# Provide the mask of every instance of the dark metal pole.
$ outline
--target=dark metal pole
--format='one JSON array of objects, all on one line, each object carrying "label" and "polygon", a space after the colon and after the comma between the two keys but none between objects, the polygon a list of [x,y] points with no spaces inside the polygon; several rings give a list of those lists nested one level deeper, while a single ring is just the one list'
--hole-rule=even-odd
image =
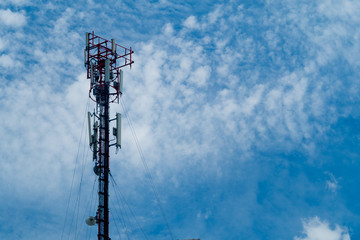
[{"label": "dark metal pole", "polygon": [[99,190],[98,223],[98,240],[109,240],[109,214],[108,199],[109,195],[108,191],[109,179],[109,87],[107,82],[100,87],[98,102],[100,110],[100,123],[99,146],[99,157],[98,168],[100,173],[99,176]]}]

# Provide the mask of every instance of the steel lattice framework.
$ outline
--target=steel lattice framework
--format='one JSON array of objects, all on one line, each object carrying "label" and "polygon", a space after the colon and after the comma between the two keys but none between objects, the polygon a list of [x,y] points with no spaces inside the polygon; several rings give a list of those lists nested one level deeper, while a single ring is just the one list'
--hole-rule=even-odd
[{"label": "steel lattice framework", "polygon": [[[109,114],[109,104],[119,98],[122,93],[122,71],[120,68],[133,64],[132,56],[133,52],[131,48],[126,48],[116,44],[114,38],[110,41],[100,37],[92,33],[86,33],[86,46],[84,53],[85,66],[87,69],[87,77],[90,81],[89,97],[96,102],[96,112],[89,114],[89,132],[90,130],[90,116],[94,116],[94,122],[92,130],[90,134],[90,144],[94,150],[93,159],[95,163],[94,171],[98,176],[99,185],[98,190],[98,196],[99,202],[95,219],[98,226],[98,240],[109,240],[109,188],[109,149],[110,145],[109,134],[109,127],[110,123]],[[117,141],[114,145],[121,147],[119,138],[120,126],[118,126],[114,135],[117,137]],[[120,122],[121,115],[117,113],[117,122]]]},{"label": "steel lattice framework", "polygon": [[[120,45],[116,44],[114,38],[110,41],[98,36],[93,33],[86,33],[86,45],[84,57],[85,63],[86,68],[87,66],[87,78],[92,79],[92,74],[99,74],[99,80],[98,84],[104,84],[105,68],[105,60],[109,58],[109,69],[110,73],[114,74],[114,80],[120,85],[120,68],[127,66],[131,66],[134,62],[132,59],[133,50],[131,48],[127,48]],[[110,96],[114,97],[110,101],[112,102],[119,97],[120,94],[115,84],[110,86]],[[92,80],[89,93],[90,98],[96,101],[93,93],[94,85]]]}]

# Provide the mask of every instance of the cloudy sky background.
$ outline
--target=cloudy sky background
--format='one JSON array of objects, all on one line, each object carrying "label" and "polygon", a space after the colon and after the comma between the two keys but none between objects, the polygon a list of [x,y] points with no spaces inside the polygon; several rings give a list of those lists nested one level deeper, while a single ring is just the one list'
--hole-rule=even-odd
[{"label": "cloudy sky background", "polygon": [[161,213],[126,118],[123,122],[123,148],[111,157],[111,172],[117,184],[110,196],[111,239],[260,239],[337,240],[360,239],[359,162],[360,119],[359,98],[360,2],[348,0],[300,1],[192,1],[107,1],[100,2],[88,0],[57,2],[15,0],[0,0],[0,114],[2,121],[0,128],[0,153],[2,170],[0,176],[0,239],[96,239],[97,228],[85,226],[84,219],[96,212],[96,188],[88,142],[85,113],[94,109],[94,103],[87,99],[89,86],[83,63],[84,36],[87,30],[108,39],[115,38],[117,43],[135,50],[133,67],[124,69],[125,92],[122,100],[128,111],[120,105],[111,105],[111,113],[120,112],[130,117],[159,196],[166,220]]}]

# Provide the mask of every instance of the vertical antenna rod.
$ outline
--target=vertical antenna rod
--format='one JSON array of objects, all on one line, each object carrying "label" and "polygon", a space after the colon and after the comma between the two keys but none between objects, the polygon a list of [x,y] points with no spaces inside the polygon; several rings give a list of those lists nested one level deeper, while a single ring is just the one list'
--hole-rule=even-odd
[{"label": "vertical antenna rod", "polygon": [[[121,140],[121,129],[117,125],[116,134],[116,140],[114,144],[110,144],[109,131],[110,126],[109,111],[109,104],[118,100],[122,93],[122,83],[123,77],[121,68],[134,63],[131,56],[134,51],[116,44],[114,38],[110,41],[97,36],[93,33],[86,33],[86,47],[84,51],[85,66],[87,69],[87,77],[90,81],[89,97],[96,103],[96,110],[93,115],[98,121],[94,120],[93,133],[89,132],[89,143],[93,150],[93,159],[95,164],[94,169],[95,174],[98,175],[99,188],[98,189],[98,198],[99,200],[97,212],[95,217],[90,217],[85,221],[89,225],[98,225],[98,240],[110,240],[109,233],[109,173],[110,169],[109,164],[109,146],[122,147],[118,144]],[[92,114],[89,113],[89,131],[91,132],[90,122],[90,117]],[[117,118],[122,115],[117,114]]]}]

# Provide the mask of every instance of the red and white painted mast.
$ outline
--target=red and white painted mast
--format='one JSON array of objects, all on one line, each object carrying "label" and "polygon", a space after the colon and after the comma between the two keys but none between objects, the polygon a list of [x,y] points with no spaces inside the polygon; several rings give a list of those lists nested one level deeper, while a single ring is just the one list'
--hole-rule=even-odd
[{"label": "red and white painted mast", "polygon": [[[109,233],[109,181],[110,161],[109,150],[110,146],[121,147],[121,114],[117,113],[115,119],[109,120],[109,104],[119,100],[122,93],[123,72],[120,68],[133,64],[132,57],[133,52],[130,48],[126,48],[116,44],[114,39],[107,40],[98,36],[93,33],[86,33],[86,46],[84,52],[85,67],[87,68],[87,77],[90,81],[89,97],[96,103],[96,110],[92,113],[88,112],[89,130],[89,143],[93,150],[94,172],[98,177],[98,199],[99,201],[96,216],[87,218],[85,222],[89,225],[98,225],[98,240],[110,240]],[[116,137],[113,143],[110,142],[110,121],[116,120],[116,128],[113,129],[113,135]]]}]

